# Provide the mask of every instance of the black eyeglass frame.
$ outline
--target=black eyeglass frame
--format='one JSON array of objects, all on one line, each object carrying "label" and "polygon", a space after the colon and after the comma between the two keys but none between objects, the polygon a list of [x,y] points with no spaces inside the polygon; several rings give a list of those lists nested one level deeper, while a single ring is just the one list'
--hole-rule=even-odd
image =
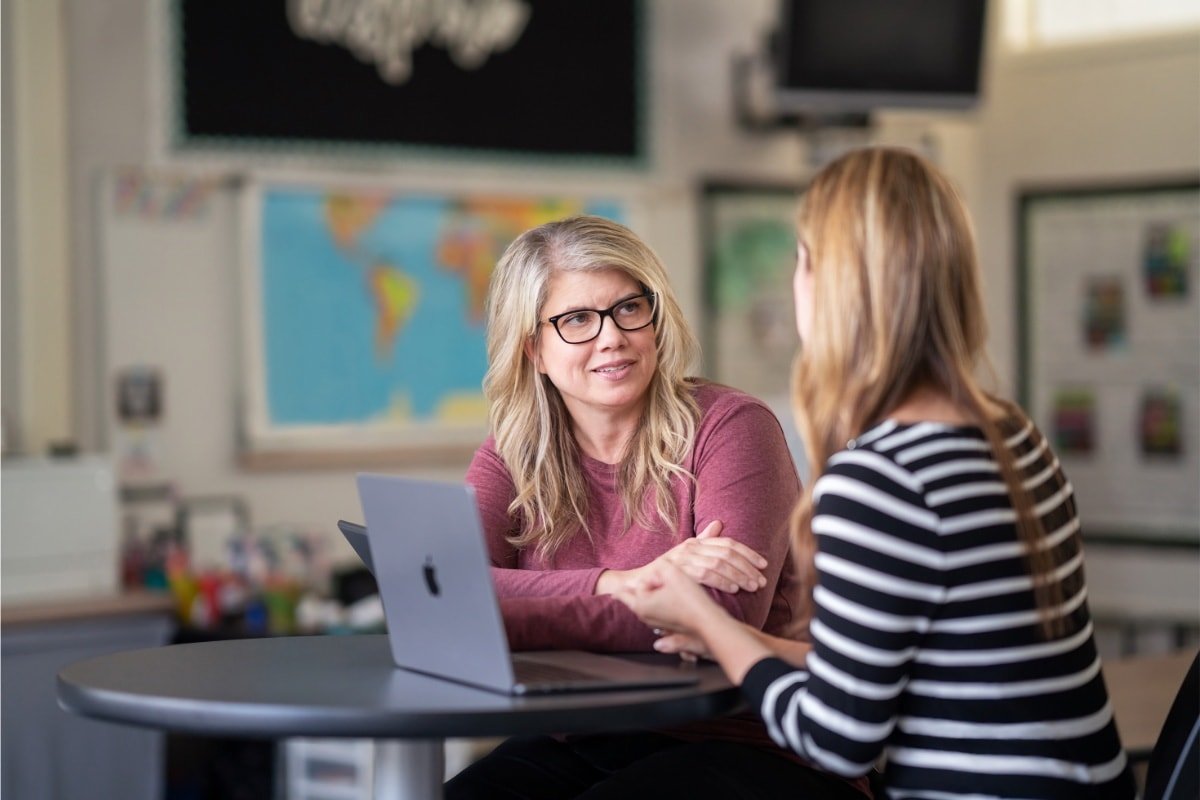
[{"label": "black eyeglass frame", "polygon": [[[564,343],[571,344],[585,344],[597,338],[602,331],[605,318],[610,318],[615,326],[622,331],[629,332],[637,331],[654,324],[657,319],[657,293],[647,289],[641,293],[623,298],[606,309],[574,309],[549,317],[542,323],[551,325]],[[600,323],[595,334],[587,339],[572,342],[567,340],[558,326],[559,320],[565,317],[584,312],[591,312],[599,315]],[[626,328],[619,323],[613,312],[621,305],[640,298],[649,298],[651,305],[651,315],[649,320],[645,323],[632,328]]]}]

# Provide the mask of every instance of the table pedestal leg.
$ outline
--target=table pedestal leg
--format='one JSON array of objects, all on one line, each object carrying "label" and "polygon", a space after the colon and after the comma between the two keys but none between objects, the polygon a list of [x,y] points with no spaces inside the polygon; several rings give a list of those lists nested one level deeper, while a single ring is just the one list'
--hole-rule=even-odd
[{"label": "table pedestal leg", "polygon": [[441,800],[444,774],[444,744],[442,740],[405,740],[401,741],[375,741],[373,796],[379,800]]}]

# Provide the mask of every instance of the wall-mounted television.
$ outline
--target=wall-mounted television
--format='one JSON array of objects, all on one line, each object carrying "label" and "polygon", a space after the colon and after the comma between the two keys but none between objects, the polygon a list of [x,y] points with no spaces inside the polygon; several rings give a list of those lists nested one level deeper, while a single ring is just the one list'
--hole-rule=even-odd
[{"label": "wall-mounted television", "polygon": [[886,108],[970,109],[979,101],[981,64],[985,32],[986,0],[782,0],[775,56],[775,100],[778,111],[791,114],[860,114]]}]

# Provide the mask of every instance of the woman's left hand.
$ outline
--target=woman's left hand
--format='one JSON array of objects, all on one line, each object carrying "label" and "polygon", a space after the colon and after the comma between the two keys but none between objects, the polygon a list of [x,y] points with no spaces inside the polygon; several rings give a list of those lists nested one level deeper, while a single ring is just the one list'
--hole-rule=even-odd
[{"label": "woman's left hand", "polygon": [[695,536],[685,539],[650,563],[650,567],[659,562],[668,562],[683,572],[689,578],[697,583],[731,593],[739,591],[756,591],[766,586],[768,581],[762,572],[768,565],[767,560],[737,539],[723,536],[724,526],[722,521],[714,520]]},{"label": "woman's left hand", "polygon": [[732,594],[741,591],[753,592],[764,588],[769,583],[762,571],[769,565],[766,559],[738,540],[723,536],[723,522],[713,521],[695,536],[686,538],[642,567],[624,570],[607,569],[598,577],[594,590],[594,594],[614,594],[628,582],[643,580],[654,573],[660,565],[669,564],[697,583]]}]

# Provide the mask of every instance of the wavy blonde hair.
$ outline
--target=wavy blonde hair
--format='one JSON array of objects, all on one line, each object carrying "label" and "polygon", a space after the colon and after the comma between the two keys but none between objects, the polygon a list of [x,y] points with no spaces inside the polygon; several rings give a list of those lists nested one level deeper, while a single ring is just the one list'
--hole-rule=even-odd
[{"label": "wavy blonde hair", "polygon": [[[487,343],[489,366],[483,383],[495,445],[515,484],[516,496],[508,510],[518,525],[508,541],[518,548],[530,548],[546,559],[580,530],[587,536],[588,492],[568,412],[557,389],[526,355],[525,343],[536,342],[551,277],[557,272],[622,271],[657,297],[654,328],[658,365],[650,384],[645,410],[618,466],[617,481],[628,526],[633,519],[650,528],[655,515],[670,531],[679,519],[669,486],[673,477],[693,478],[682,465],[693,444],[699,413],[687,375],[699,356],[699,346],[670,288],[664,267],[654,252],[629,229],[602,217],[578,216],[539,226],[522,234],[505,250],[492,275],[487,304]],[[654,497],[654,515],[646,509],[648,497]]]},{"label": "wavy blonde hair", "polygon": [[982,428],[997,462],[1017,514],[1017,525],[1046,635],[1061,632],[1065,622],[1052,611],[1063,599],[1062,587],[1053,577],[1056,555],[1040,545],[1045,533],[991,410],[997,403],[1021,419],[1020,410],[987,394],[974,377],[980,362],[990,367],[983,350],[987,334],[979,265],[971,221],[957,190],[936,168],[914,153],[890,148],[870,148],[846,154],[819,172],[804,196],[797,215],[798,239],[808,250],[812,281],[812,335],[803,344],[792,375],[794,408],[813,472],[791,523],[804,583],[812,588],[812,489],[829,457],[881,420],[922,384],[942,390]]}]

